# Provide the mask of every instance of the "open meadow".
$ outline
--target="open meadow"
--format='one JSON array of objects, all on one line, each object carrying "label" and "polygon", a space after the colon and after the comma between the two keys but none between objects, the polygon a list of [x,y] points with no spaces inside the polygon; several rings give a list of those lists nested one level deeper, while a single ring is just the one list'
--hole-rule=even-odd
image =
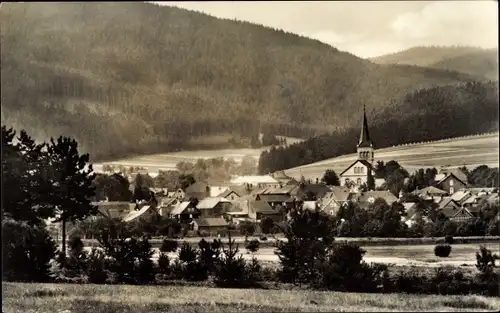
[{"label": "open meadow", "polygon": [[184,313],[199,312],[319,312],[377,311],[382,312],[395,311],[475,311],[479,312],[498,311],[500,307],[500,299],[480,296],[443,296],[433,295],[377,294],[327,292],[300,290],[227,289],[203,287],[104,285],[2,283],[3,295],[3,313],[139,313],[180,312]]},{"label": "open meadow", "polygon": [[[262,152],[271,148],[267,146],[266,147],[256,148],[243,148],[225,149],[203,150],[181,151],[168,153],[158,154],[139,156],[112,161],[103,163],[97,163],[93,166],[96,171],[101,171],[104,164],[119,166],[120,165],[128,167],[132,166],[137,167],[143,167],[151,173],[156,173],[160,170],[175,170],[177,163],[182,161],[187,162],[196,162],[197,159],[222,158],[227,159],[231,158],[240,163],[244,156],[250,156],[258,160]],[[289,137],[283,137],[287,139],[287,144],[291,144],[303,141],[304,139]]]},{"label": "open meadow", "polygon": [[[397,161],[402,166],[410,173],[420,168],[433,167],[438,168],[442,166],[451,168],[465,166],[473,168],[483,164],[492,167],[498,167],[499,159],[499,133],[490,134],[465,138],[450,139],[427,143],[393,147],[375,150],[375,160],[380,160],[386,162],[393,160]],[[292,177],[301,177],[302,174],[305,178],[315,179],[317,177],[321,178],[326,169],[333,169],[339,174],[348,166],[357,159],[356,153],[342,156],[286,170],[285,173]]]}]

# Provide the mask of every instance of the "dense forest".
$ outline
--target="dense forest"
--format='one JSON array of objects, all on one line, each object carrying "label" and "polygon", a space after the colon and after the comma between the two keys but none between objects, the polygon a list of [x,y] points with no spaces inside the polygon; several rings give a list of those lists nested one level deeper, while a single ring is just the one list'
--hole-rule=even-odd
[{"label": "dense forest", "polygon": [[[443,86],[419,90],[408,94],[402,101],[394,103],[378,114],[367,115],[371,137],[377,149],[409,142],[429,141],[487,132],[498,130],[499,101],[498,94],[499,90],[496,82],[480,83],[475,82],[462,84],[457,86]],[[270,151],[264,151],[261,155],[259,162],[259,173],[267,173],[303,165],[338,156],[355,152],[361,125],[361,118],[358,124],[347,130],[339,131],[315,137],[303,142],[283,147],[272,147]]]},{"label": "dense forest", "polygon": [[[420,89],[481,79],[462,73],[404,65],[379,65],[338,50],[319,41],[250,23],[219,19],[200,13],[148,3],[7,3],[0,7],[2,87],[1,111],[3,124],[27,131],[40,141],[63,133],[79,141],[83,151],[90,153],[93,162],[140,154],[166,152],[178,149],[213,148],[231,144],[250,144],[260,131],[295,137],[309,137],[326,133],[349,134],[360,119],[362,104],[366,105],[370,116],[385,116],[388,121],[395,105],[406,93]],[[395,113],[399,119],[407,115]]]},{"label": "dense forest", "polygon": [[498,80],[498,49],[484,49],[475,47],[459,46],[429,46],[425,47],[415,47],[399,52],[372,58],[370,60],[378,64],[400,64],[413,65],[460,72],[484,77],[493,80]]}]

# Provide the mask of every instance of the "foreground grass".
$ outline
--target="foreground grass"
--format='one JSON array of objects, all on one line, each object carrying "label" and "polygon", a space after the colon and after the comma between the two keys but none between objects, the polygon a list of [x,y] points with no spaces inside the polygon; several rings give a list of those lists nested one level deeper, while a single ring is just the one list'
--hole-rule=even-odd
[{"label": "foreground grass", "polygon": [[17,312],[36,313],[50,312],[79,313],[93,313],[104,312],[108,313],[175,312],[189,313],[194,312],[288,312],[293,311],[297,312],[326,311],[330,312],[363,311],[498,311],[500,307],[500,299],[475,296],[428,296],[397,294],[373,294],[303,291],[231,289],[224,289],[200,287],[101,285],[43,284],[3,283],[3,313]]}]

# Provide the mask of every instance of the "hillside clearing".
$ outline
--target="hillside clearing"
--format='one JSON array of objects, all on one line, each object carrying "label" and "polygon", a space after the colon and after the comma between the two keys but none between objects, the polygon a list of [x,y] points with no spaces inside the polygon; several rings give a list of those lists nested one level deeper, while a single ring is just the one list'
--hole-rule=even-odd
[{"label": "hillside clearing", "polygon": [[288,312],[292,311],[299,312],[321,311],[325,312],[368,311],[483,311],[494,311],[500,309],[500,299],[477,296],[429,296],[398,294],[371,294],[305,291],[238,289],[228,289],[196,287],[149,286],[108,285],[40,284],[3,283],[4,298],[3,303],[3,313],[23,312],[28,313],[62,312],[69,313],[132,312],[136,313],[145,312],[233,312]]},{"label": "hillside clearing", "polygon": [[[401,146],[379,149],[375,151],[375,161],[380,160],[386,162],[391,160],[395,160],[411,173],[419,168],[434,167],[438,168],[442,167],[460,167],[465,165],[471,169],[482,164],[494,167],[498,167],[499,157],[498,151],[499,145],[499,133],[490,134],[466,138],[459,138],[420,144]],[[357,158],[357,154],[350,154],[286,170],[285,173],[290,176],[298,178],[302,175],[306,178],[314,179],[323,175],[326,169],[333,169],[339,174]]]}]

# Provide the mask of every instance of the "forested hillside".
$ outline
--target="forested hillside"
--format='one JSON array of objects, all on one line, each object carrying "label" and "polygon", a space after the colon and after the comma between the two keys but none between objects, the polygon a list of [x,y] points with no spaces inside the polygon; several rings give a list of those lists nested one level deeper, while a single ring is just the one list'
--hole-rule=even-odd
[{"label": "forested hillside", "polygon": [[395,53],[381,56],[369,59],[378,64],[399,64],[420,66],[452,71],[456,71],[473,75],[484,77],[491,80],[498,80],[498,49],[486,49],[471,47],[462,47],[458,46],[452,47],[441,47],[434,46],[430,47],[416,47]]},{"label": "forested hillside", "polygon": [[[493,131],[498,130],[499,102],[498,85],[495,81],[486,83],[468,83],[457,86],[445,86],[419,90],[409,94],[402,100],[394,103],[378,114],[367,116],[372,140],[377,148],[384,148],[403,143],[435,140]],[[265,151],[261,154],[259,162],[259,173],[267,173],[299,166],[338,156],[355,152],[361,125],[361,120],[349,130],[323,135],[286,147],[272,148],[269,152]]]},{"label": "forested hillside", "polygon": [[193,148],[193,141],[209,145],[205,139],[211,136],[255,137],[259,131],[272,127],[281,134],[298,137],[348,129],[358,123],[364,103],[371,115],[384,114],[389,121],[393,103],[412,90],[440,85],[468,81],[472,78],[465,74],[410,66],[378,65],[337,50],[318,41],[248,23],[218,19],[194,12],[146,3],[6,3],[0,7],[1,35],[1,94],[2,124],[25,130],[40,140],[62,134],[76,138],[84,151],[90,153],[93,161],[143,154],[173,151],[177,148]]}]

